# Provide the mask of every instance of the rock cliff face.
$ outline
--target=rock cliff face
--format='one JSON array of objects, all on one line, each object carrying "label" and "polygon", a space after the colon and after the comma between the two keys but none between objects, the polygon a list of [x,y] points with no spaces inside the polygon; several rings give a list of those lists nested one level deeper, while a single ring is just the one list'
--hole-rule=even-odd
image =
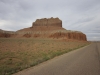
[{"label": "rock cliff face", "polygon": [[42,37],[46,38],[44,37],[49,38],[53,38],[60,39],[58,38],[66,39],[70,39],[83,41],[87,41],[86,36],[86,35],[81,32],[75,31],[65,30],[67,29],[62,28],[62,21],[58,18],[50,18],[46,19],[48,18],[44,18],[42,19],[38,19],[34,22],[32,23],[32,27],[23,29],[18,31],[18,33],[24,32],[26,34],[23,34],[23,37],[29,37],[27,38],[31,37],[38,38],[39,37],[41,37],[44,38]]},{"label": "rock cliff face", "polygon": [[83,41],[87,41],[86,35],[81,32],[77,31],[73,31],[64,29],[62,26],[62,21],[58,18],[44,18],[42,19],[37,19],[36,21],[32,23],[32,27],[22,29],[15,32],[13,33],[15,34],[1,33],[0,31],[0,37],[12,37],[19,38],[23,37],[30,38],[50,38],[63,39],[67,39],[65,40],[69,39]]},{"label": "rock cliff face", "polygon": [[67,33],[63,32],[59,32],[52,34],[48,37],[56,38],[59,39],[57,38],[70,39],[83,41],[87,41],[86,36],[85,34],[77,32],[65,32]]},{"label": "rock cliff face", "polygon": [[32,27],[37,26],[44,26],[51,27],[49,26],[58,27],[62,27],[62,22],[59,18],[55,18],[51,17],[51,18],[46,19],[48,18],[38,19],[36,21],[32,23]]},{"label": "rock cliff face", "polygon": [[7,38],[11,37],[11,35],[7,33],[0,33],[0,37],[3,38]]},{"label": "rock cliff face", "polygon": [[3,38],[7,38],[11,37],[11,33],[10,35],[9,32],[5,31],[0,29],[0,37]]}]

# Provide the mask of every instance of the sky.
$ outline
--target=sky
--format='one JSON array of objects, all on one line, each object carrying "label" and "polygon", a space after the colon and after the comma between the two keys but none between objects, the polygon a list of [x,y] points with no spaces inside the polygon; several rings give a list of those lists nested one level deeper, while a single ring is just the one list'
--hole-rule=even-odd
[{"label": "sky", "polygon": [[63,25],[62,23],[64,29],[71,30],[80,31],[86,34],[88,40],[91,41],[100,41],[100,0],[0,0],[0,29],[11,31],[16,31],[25,28],[30,27],[32,26],[32,22],[35,22],[36,19],[46,18],[50,18],[52,17],[56,18],[57,17],[62,20]]}]

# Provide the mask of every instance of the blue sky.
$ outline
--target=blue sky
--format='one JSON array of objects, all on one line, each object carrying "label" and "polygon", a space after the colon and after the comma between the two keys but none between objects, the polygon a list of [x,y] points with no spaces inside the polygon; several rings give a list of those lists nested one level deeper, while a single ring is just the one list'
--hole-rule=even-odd
[{"label": "blue sky", "polygon": [[100,0],[0,0],[0,29],[6,30],[10,30],[15,31],[24,28],[31,27],[33,22],[37,19],[46,18],[54,17],[55,18],[57,17],[61,19],[63,23],[63,27],[68,30],[73,30],[80,31],[86,34],[88,40],[99,40],[100,42]]}]

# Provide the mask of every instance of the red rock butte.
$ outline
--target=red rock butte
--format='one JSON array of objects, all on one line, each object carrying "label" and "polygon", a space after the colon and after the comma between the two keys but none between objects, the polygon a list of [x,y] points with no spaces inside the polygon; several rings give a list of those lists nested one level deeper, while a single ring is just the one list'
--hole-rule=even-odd
[{"label": "red rock butte", "polygon": [[46,19],[48,18],[38,19],[34,22],[33,21],[32,27],[37,26],[44,26],[51,27],[49,26],[58,27],[62,27],[62,21],[58,18],[54,18],[52,17],[50,18]]},{"label": "red rock butte", "polygon": [[62,26],[62,21],[58,18],[54,18],[53,17],[49,18],[37,19],[36,21],[32,23],[32,25],[31,29],[34,31],[47,31],[57,30],[61,29],[59,30],[63,29]]},{"label": "red rock butte", "polygon": [[59,18],[55,18],[51,17],[52,18],[46,18],[38,19],[34,22],[32,23],[32,27],[22,29],[15,32],[16,33],[8,36],[10,37],[14,37],[19,38],[23,37],[32,38],[50,38],[59,39],[63,39],[70,40],[68,39],[83,41],[87,41],[86,35],[84,33],[77,31],[73,31],[64,29],[62,26],[62,22]]}]

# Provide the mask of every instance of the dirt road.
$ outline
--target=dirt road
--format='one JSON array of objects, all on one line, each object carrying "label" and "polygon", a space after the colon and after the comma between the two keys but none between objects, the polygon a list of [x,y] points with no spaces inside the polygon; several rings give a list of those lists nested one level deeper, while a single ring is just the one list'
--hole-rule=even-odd
[{"label": "dirt road", "polygon": [[90,45],[86,47],[73,51],[57,57],[41,64],[37,66],[27,69],[13,75],[100,75],[100,42],[95,42]]}]

